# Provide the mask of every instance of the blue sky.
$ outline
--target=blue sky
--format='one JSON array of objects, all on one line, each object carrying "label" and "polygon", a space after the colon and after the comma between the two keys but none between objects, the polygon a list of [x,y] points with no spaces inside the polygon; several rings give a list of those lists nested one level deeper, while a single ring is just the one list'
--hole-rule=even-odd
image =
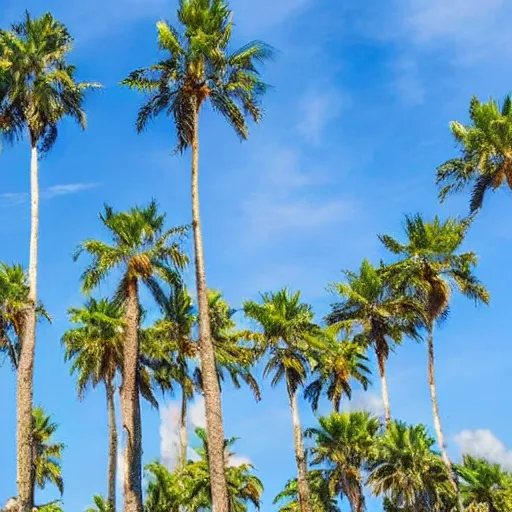
[{"label": "blue sky", "polygon": [[[383,255],[375,234],[385,232],[400,236],[403,212],[463,216],[467,210],[466,198],[454,198],[441,206],[436,202],[434,167],[455,154],[447,123],[453,119],[466,120],[470,95],[501,97],[509,91],[512,78],[510,66],[512,5],[505,0],[384,0],[335,2],[324,0],[232,0],[236,20],[235,45],[260,37],[279,49],[278,59],[265,68],[265,79],[274,86],[265,101],[266,115],[263,125],[253,129],[250,140],[242,145],[223,121],[206,112],[202,120],[202,200],[209,286],[221,289],[236,308],[245,299],[287,285],[300,290],[321,317],[331,300],[324,286],[340,277],[340,269],[357,267],[364,256],[376,261]],[[88,97],[89,129],[84,133],[66,122],[55,149],[41,164],[41,233],[39,294],[54,318],[53,326],[39,326],[34,399],[54,415],[66,446],[64,465],[66,511],[84,510],[94,493],[106,492],[106,414],[103,391],[91,392],[81,404],[75,399],[75,383],[63,361],[59,338],[67,327],[66,308],[80,304],[79,276],[84,263],[72,263],[72,250],[83,238],[103,236],[97,216],[105,201],[120,209],[156,198],[173,226],[189,223],[189,158],[171,156],[174,142],[171,122],[161,118],[142,136],[135,135],[134,120],[141,97],[116,85],[131,70],[157,59],[154,22],[161,18],[173,18],[177,0],[46,0],[2,0],[0,26],[19,19],[25,6],[36,15],[49,8],[77,36],[73,57],[81,79],[103,82],[105,89]],[[512,469],[512,445],[510,401],[509,262],[512,257],[511,202],[505,191],[489,197],[465,244],[480,256],[478,274],[492,292],[492,306],[479,308],[459,298],[454,299],[451,316],[437,334],[437,368],[441,410],[451,455],[457,460],[462,450],[489,457]],[[256,405],[247,391],[225,390],[224,401],[227,434],[239,436],[238,453],[253,462],[266,487],[262,512],[273,511],[272,498],[295,472],[290,421],[284,389],[271,390],[265,383],[263,401]],[[25,142],[0,154],[0,260],[27,262],[30,208],[27,201],[29,152]],[[390,396],[394,416],[410,422],[430,422],[425,346],[410,342],[389,359]],[[7,364],[0,368],[3,413],[0,423],[0,504],[15,493],[15,381]],[[173,404],[158,412],[144,406],[144,460],[168,455],[172,440]],[[378,382],[367,395],[358,394],[352,407],[364,406],[379,411]],[[306,405],[302,408],[305,427],[315,422]],[[194,408],[194,423],[203,422],[200,404]],[[51,490],[38,495],[40,501],[56,496]]]}]

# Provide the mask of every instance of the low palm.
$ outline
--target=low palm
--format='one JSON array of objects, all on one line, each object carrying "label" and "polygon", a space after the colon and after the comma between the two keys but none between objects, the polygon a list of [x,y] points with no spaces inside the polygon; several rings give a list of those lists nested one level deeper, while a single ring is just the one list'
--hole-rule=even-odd
[{"label": "low palm", "polygon": [[112,506],[108,499],[106,501],[101,495],[94,495],[93,498],[94,506],[89,508],[84,512],[115,512],[115,508],[112,508]]},{"label": "low palm", "polygon": [[401,422],[392,422],[377,442],[368,468],[369,472],[367,483],[375,496],[385,498],[398,510],[405,512],[442,512],[446,510],[447,504],[453,501],[453,493],[445,466],[437,453],[433,451],[435,440],[429,436],[424,425],[408,426]]},{"label": "low palm", "polygon": [[326,348],[320,353],[313,372],[314,380],[306,387],[305,396],[311,403],[313,410],[317,411],[321,395],[325,394],[334,407],[334,412],[339,412],[342,399],[344,395],[350,400],[352,396],[352,380],[356,381],[366,390],[370,382],[369,378],[370,370],[367,366],[368,359],[365,355],[365,350],[360,344],[356,343],[348,336],[340,342],[338,336],[339,329],[334,325],[323,330],[326,340]]},{"label": "low palm", "polygon": [[346,282],[331,284],[331,290],[339,296],[341,301],[332,305],[332,309],[326,320],[329,325],[335,325],[352,327],[360,332],[356,338],[361,343],[363,347],[372,346],[375,351],[381,380],[382,397],[384,405],[386,422],[391,422],[391,413],[387,381],[386,364],[390,353],[396,344],[401,344],[405,336],[417,338],[416,325],[418,307],[414,300],[406,295],[396,291],[389,283],[383,268],[376,268],[369,261],[364,260],[361,265],[359,273],[345,271]]},{"label": "low palm", "polygon": [[461,191],[467,187],[471,187],[470,212],[474,213],[482,207],[484,199],[489,191],[494,191],[506,187],[512,191],[512,97],[507,95],[501,106],[492,98],[487,102],[482,103],[475,97],[471,99],[469,110],[471,124],[467,125],[454,121],[450,123],[451,132],[461,152],[461,156],[447,161],[437,169],[437,182],[440,187],[440,198],[443,202],[447,195]]},{"label": "low palm", "polygon": [[[165,229],[165,215],[159,214],[156,202],[151,202],[146,208],[133,208],[126,212],[115,212],[108,205],[99,217],[112,239],[111,244],[97,240],[87,240],[81,243],[75,256],[77,259],[84,251],[91,255],[92,261],[82,275],[83,290],[87,293],[94,289],[108,276],[116,271],[120,272],[120,280],[117,287],[116,300],[124,305],[124,334],[122,383],[121,390],[121,404],[124,428],[127,434],[127,443],[125,455],[125,463],[128,469],[125,473],[124,494],[126,512],[142,512],[141,456],[142,452],[141,425],[139,392],[142,382],[140,370],[140,341],[139,337],[140,317],[139,286],[141,282],[150,288],[154,285],[155,276],[161,276],[168,280],[174,278],[178,280],[178,272],[187,264],[187,259],[181,249],[181,238],[186,232],[185,228]],[[174,276],[170,276],[171,269]]]},{"label": "low palm", "polygon": [[428,377],[432,406],[434,424],[441,453],[453,486],[457,489],[456,483],[452,476],[451,462],[447,453],[441,424],[435,377],[434,335],[434,324],[447,316],[453,288],[457,289],[465,296],[477,302],[489,303],[489,294],[473,273],[477,260],[475,252],[461,252],[460,248],[463,242],[469,225],[467,221],[459,222],[455,219],[448,219],[443,222],[436,216],[432,222],[427,222],[419,215],[406,217],[405,228],[406,242],[402,243],[387,235],[379,236],[385,247],[398,257],[398,262],[388,268],[388,273],[397,288],[408,295],[412,295],[421,306],[422,310],[421,320],[427,331],[428,363]]},{"label": "low palm", "polygon": [[333,413],[329,416],[319,418],[319,427],[307,429],[306,435],[314,439],[314,445],[311,449],[312,465],[323,465],[328,474],[330,489],[333,494],[348,497],[353,512],[363,512],[365,508],[365,500],[363,490],[363,471],[371,455],[375,440],[381,425],[377,418],[366,412],[349,412],[347,413]]},{"label": "low palm", "polygon": [[41,489],[45,488],[48,483],[52,484],[57,487],[61,495],[64,493],[64,484],[62,476],[61,459],[64,448],[64,444],[55,442],[53,438],[58,426],[42,408],[35,408],[33,412],[33,428],[34,456],[35,484]]},{"label": "low palm", "polygon": [[261,328],[261,353],[269,356],[264,371],[264,377],[272,376],[271,385],[275,386],[284,379],[286,386],[292,418],[300,504],[302,512],[311,512],[310,493],[307,478],[307,467],[297,397],[298,389],[305,386],[307,378],[310,372],[312,359],[325,347],[325,340],[320,328],[313,321],[314,316],[311,306],[300,301],[300,292],[290,293],[286,288],[274,293],[261,294],[261,302],[248,301],[243,305],[246,316],[258,323]]}]

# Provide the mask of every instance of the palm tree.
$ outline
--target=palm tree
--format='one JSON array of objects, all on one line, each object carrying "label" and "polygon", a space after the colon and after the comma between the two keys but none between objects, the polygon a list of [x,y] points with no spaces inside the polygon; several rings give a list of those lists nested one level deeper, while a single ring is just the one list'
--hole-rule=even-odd
[{"label": "palm tree", "polygon": [[308,385],[305,391],[305,397],[311,402],[313,410],[317,412],[320,398],[323,392],[333,404],[334,412],[340,412],[341,399],[344,395],[350,400],[352,395],[351,379],[353,379],[360,383],[365,391],[370,383],[369,377],[370,371],[366,364],[368,359],[365,355],[365,351],[361,346],[350,339],[348,331],[345,338],[341,343],[338,339],[339,329],[335,326],[329,326],[324,331],[328,345],[325,350],[320,353],[319,358],[314,370],[315,380]]},{"label": "palm tree", "polygon": [[[17,455],[18,475],[18,490],[21,512],[30,512],[34,504],[30,500],[33,493],[31,486],[31,454],[33,450],[31,437],[34,353],[35,349],[36,325],[39,213],[39,195],[38,176],[39,152],[47,153],[57,140],[59,122],[66,117],[74,119],[82,128],[86,128],[86,117],[82,107],[86,90],[98,84],[77,82],[75,78],[75,66],[68,64],[66,60],[74,42],[65,26],[48,13],[33,19],[27,11],[21,23],[13,25],[11,30],[0,30],[0,60],[4,78],[0,87],[0,118],[8,120],[10,125],[26,131],[31,149],[31,223],[29,273],[29,291],[22,336],[18,373],[17,391],[18,407],[17,431],[18,451]],[[12,136],[12,129],[6,132]]]},{"label": "palm tree", "polygon": [[377,442],[369,466],[369,474],[367,482],[375,496],[385,497],[397,510],[405,512],[442,512],[445,508],[446,504],[453,501],[453,493],[445,467],[439,455],[433,451],[434,440],[428,434],[426,429],[423,425],[409,426],[402,422],[392,422]]},{"label": "palm tree", "polygon": [[75,255],[76,260],[84,250],[92,256],[92,261],[82,275],[83,292],[88,293],[95,288],[110,274],[117,270],[121,272],[121,278],[116,291],[116,299],[124,305],[124,313],[123,376],[121,390],[121,402],[123,426],[127,434],[125,461],[126,466],[124,488],[125,512],[142,512],[141,458],[142,448],[139,390],[141,385],[139,332],[140,324],[139,282],[141,281],[151,288],[155,279],[155,275],[163,275],[169,279],[169,269],[174,267],[178,271],[186,265],[187,259],[182,251],[179,238],[186,232],[185,228],[172,228],[164,231],[165,215],[158,212],[157,205],[153,200],[146,208],[135,207],[126,212],[115,212],[110,206],[105,206],[105,211],[100,215],[100,219],[112,238],[112,244],[92,239],[81,242]]},{"label": "palm tree", "polygon": [[439,196],[443,202],[447,195],[461,191],[468,186],[472,187],[470,210],[473,214],[482,207],[485,195],[490,190],[495,191],[503,186],[508,186],[512,191],[512,96],[506,95],[501,108],[497,101],[491,99],[486,103],[481,103],[475,96],[471,100],[469,110],[471,124],[467,125],[454,121],[450,123],[450,129],[455,140],[461,151],[461,156],[447,161],[437,168],[437,184],[441,186]]},{"label": "palm tree", "polygon": [[145,509],[148,512],[188,512],[190,504],[189,499],[189,495],[190,491],[189,487],[190,483],[184,481],[182,469],[178,472],[170,472],[164,465],[159,462],[152,462],[146,466],[147,482]]},{"label": "palm tree", "polygon": [[33,410],[33,429],[32,434],[34,450],[33,455],[34,477],[35,475],[34,483],[41,489],[45,488],[46,484],[50,483],[56,486],[62,496],[64,489],[64,483],[62,477],[62,471],[60,463],[65,445],[62,443],[57,443],[53,441],[53,437],[57,429],[58,425],[52,422],[51,416],[47,415],[43,409],[38,407]]},{"label": "palm tree", "polygon": [[77,389],[79,398],[82,399],[87,388],[90,384],[94,388],[102,382],[105,386],[108,417],[109,445],[108,452],[108,496],[107,501],[110,507],[115,511],[116,501],[116,487],[117,437],[116,417],[114,399],[116,386],[114,381],[123,364],[123,310],[119,303],[105,299],[98,300],[90,298],[82,309],[69,309],[70,322],[81,326],[69,330],[62,336],[62,342],[65,347],[65,361],[72,360],[71,374],[77,373]]},{"label": "palm tree", "polygon": [[332,305],[332,311],[326,318],[328,325],[337,325],[357,328],[359,332],[355,339],[364,346],[373,346],[376,355],[381,381],[381,389],[386,423],[391,422],[391,414],[386,369],[386,363],[390,353],[396,344],[401,344],[405,335],[414,338],[418,337],[415,326],[418,307],[412,299],[401,293],[397,293],[386,278],[383,267],[379,268],[374,267],[368,260],[364,260],[361,265],[359,274],[345,270],[346,283],[336,283],[330,286],[331,290],[339,295],[342,301]]},{"label": "palm tree", "polygon": [[115,508],[112,508],[112,504],[108,499],[106,500],[100,495],[93,495],[94,506],[89,508],[84,512],[115,512]]},{"label": "palm tree", "polygon": [[[308,473],[308,480],[310,489],[312,506],[315,512],[342,512],[337,503],[337,497],[331,493],[328,479],[324,471],[320,470],[310,470]],[[298,483],[296,478],[288,481],[285,486],[284,490],[279,493],[274,500],[274,506],[284,501],[287,502],[279,507],[279,512],[300,512],[298,493]]]},{"label": "palm tree", "polygon": [[297,398],[297,389],[305,385],[310,369],[312,356],[317,355],[325,346],[325,340],[320,328],[313,322],[313,312],[311,306],[300,301],[300,292],[290,293],[286,288],[274,293],[261,294],[261,304],[250,300],[244,304],[243,308],[247,317],[257,322],[262,327],[261,354],[268,353],[268,359],[264,371],[264,378],[272,374],[271,386],[275,386],[284,379],[287,391],[292,419],[299,491],[300,511],[311,512],[310,493],[307,477],[307,466]]},{"label": "palm tree", "polygon": [[138,131],[142,132],[150,120],[163,113],[173,118],[178,139],[177,150],[183,152],[191,146],[192,152],[192,211],[194,238],[196,277],[200,329],[202,371],[205,381],[205,397],[214,498],[217,512],[227,512],[227,492],[223,471],[222,448],[224,436],[220,392],[216,376],[214,351],[209,322],[206,277],[200,211],[199,188],[199,121],[201,110],[209,101],[213,109],[224,117],[242,140],[248,137],[247,116],[257,123],[262,119],[262,112],[259,101],[266,89],[257,69],[257,64],[269,59],[274,51],[267,45],[259,41],[251,42],[234,51],[229,51],[233,26],[232,15],[226,0],[180,0],[178,11],[179,29],[163,21],[157,23],[159,49],[165,53],[164,59],[148,68],[134,71],[121,83],[148,95],[147,101],[140,109],[136,125]]},{"label": "palm tree", "polygon": [[463,502],[465,506],[469,506],[473,504],[486,504],[489,512],[510,512],[512,509],[512,476],[501,468],[499,464],[492,464],[484,459],[476,458],[468,455],[464,455],[462,464],[456,466],[456,471],[462,481],[460,487]]},{"label": "palm tree", "polygon": [[405,225],[406,243],[402,244],[387,234],[379,237],[386,248],[402,259],[388,269],[398,288],[414,295],[422,307],[422,319],[427,331],[428,361],[428,378],[433,414],[434,425],[441,454],[454,488],[458,490],[452,471],[452,466],[447,452],[441,424],[435,377],[434,334],[434,323],[444,318],[447,314],[453,288],[458,289],[462,294],[476,302],[489,303],[489,294],[473,273],[477,258],[474,252],[458,253],[463,242],[469,225],[467,221],[459,222],[455,219],[450,218],[443,222],[436,216],[432,222],[427,222],[419,215],[406,217]]},{"label": "palm tree", "polygon": [[344,495],[348,498],[353,512],[363,512],[365,507],[365,500],[363,490],[363,479],[362,472],[370,456],[376,437],[381,425],[378,419],[367,412],[333,413],[329,416],[319,418],[319,427],[306,429],[306,436],[314,438],[314,445],[311,449],[312,459],[312,465],[322,464],[326,466],[331,492],[338,495]]}]

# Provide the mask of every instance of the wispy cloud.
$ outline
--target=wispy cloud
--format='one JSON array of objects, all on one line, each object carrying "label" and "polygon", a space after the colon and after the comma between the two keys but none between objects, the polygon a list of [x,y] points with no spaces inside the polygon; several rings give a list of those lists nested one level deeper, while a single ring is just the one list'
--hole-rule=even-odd
[{"label": "wispy cloud", "polygon": [[500,440],[488,429],[481,429],[479,430],[465,430],[456,435],[454,438],[462,453],[485,459],[492,463],[500,464],[505,470],[512,471],[512,449],[507,448],[504,443]]},{"label": "wispy cloud", "polygon": [[[76,194],[85,191],[89,190],[98,186],[98,183],[72,183],[70,184],[59,184],[48,187],[41,190],[40,195],[42,199],[51,199],[64,196]],[[6,193],[0,194],[0,207],[5,207],[14,206],[26,203],[29,199],[29,194],[24,192],[19,193]]]},{"label": "wispy cloud", "polygon": [[408,106],[414,107],[423,104],[425,100],[426,91],[419,74],[418,66],[415,60],[409,57],[396,60],[393,65],[395,77],[392,85],[394,90],[401,102]]},{"label": "wispy cloud", "polygon": [[345,410],[350,411],[366,411],[378,416],[382,416],[384,413],[384,407],[382,399],[379,394],[372,392],[367,392],[359,391],[354,394],[352,400],[345,403]]}]

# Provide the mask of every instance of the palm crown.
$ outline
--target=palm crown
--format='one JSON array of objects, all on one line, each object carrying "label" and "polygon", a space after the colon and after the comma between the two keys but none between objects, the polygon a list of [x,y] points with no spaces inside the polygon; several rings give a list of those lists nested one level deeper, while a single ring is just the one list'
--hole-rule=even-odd
[{"label": "palm crown", "polygon": [[32,146],[38,143],[43,151],[50,149],[57,138],[58,124],[62,118],[69,116],[76,120],[83,129],[86,125],[86,117],[82,107],[86,89],[100,86],[94,83],[76,82],[74,66],[66,63],[66,57],[72,48],[73,40],[65,26],[48,13],[34,20],[27,11],[23,22],[12,26],[10,31],[0,30],[0,117],[9,128],[4,133],[11,137],[24,127],[28,128]]},{"label": "palm crown", "polygon": [[157,23],[159,49],[167,53],[165,59],[148,68],[134,71],[121,83],[150,95],[140,110],[137,121],[137,130],[141,132],[150,120],[163,112],[172,117],[176,126],[178,141],[178,150],[183,151],[191,144],[195,116],[203,102],[209,101],[214,110],[222,114],[243,140],[248,136],[246,117],[250,116],[255,122],[259,122],[262,114],[258,98],[266,91],[266,86],[260,78],[256,64],[272,57],[273,49],[261,41],[254,41],[233,52],[228,51],[233,24],[231,12],[225,0],[180,0],[178,19],[181,25],[180,31],[163,20]]},{"label": "palm crown", "polygon": [[486,193],[490,190],[496,190],[506,183],[512,190],[512,97],[507,95],[501,107],[496,100],[491,99],[486,103],[482,103],[474,96],[471,101],[469,110],[471,125],[466,125],[455,121],[450,123],[451,131],[461,150],[462,156],[447,161],[437,169],[437,182],[441,187],[439,196],[442,201],[449,194],[463,190],[468,185],[472,186],[470,209],[472,213],[481,208]]}]

